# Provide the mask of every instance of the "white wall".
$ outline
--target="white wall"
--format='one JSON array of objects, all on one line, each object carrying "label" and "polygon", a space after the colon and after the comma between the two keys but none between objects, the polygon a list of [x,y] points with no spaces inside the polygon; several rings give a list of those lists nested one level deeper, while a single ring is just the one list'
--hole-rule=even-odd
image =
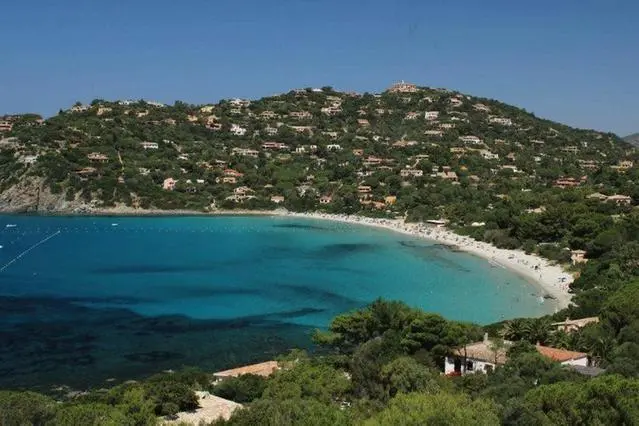
[{"label": "white wall", "polygon": [[[494,369],[496,364],[484,361],[471,358],[467,358],[467,361],[473,362],[473,370],[467,370],[466,373],[486,372],[486,366],[490,366]],[[454,373],[454,367],[455,357],[447,357],[445,363],[445,374]],[[462,371],[464,371],[463,358],[461,358],[462,362]]]},{"label": "white wall", "polygon": [[564,365],[569,365],[584,366],[588,366],[588,360],[587,356],[582,358],[565,361],[560,364]]}]

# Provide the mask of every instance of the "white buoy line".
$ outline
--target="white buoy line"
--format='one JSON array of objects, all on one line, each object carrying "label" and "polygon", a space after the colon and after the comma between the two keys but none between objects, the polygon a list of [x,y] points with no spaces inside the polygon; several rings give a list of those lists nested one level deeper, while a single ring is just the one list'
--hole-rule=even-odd
[{"label": "white buoy line", "polygon": [[0,268],[0,272],[4,271],[5,269],[28,253],[32,250],[44,243],[50,239],[61,233],[60,229],[54,233],[46,237],[28,248],[15,257],[7,263]]}]

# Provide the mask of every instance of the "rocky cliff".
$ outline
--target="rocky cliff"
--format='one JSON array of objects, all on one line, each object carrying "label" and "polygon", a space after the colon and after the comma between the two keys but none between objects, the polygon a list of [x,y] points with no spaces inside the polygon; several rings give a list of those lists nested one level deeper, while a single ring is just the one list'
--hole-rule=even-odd
[{"label": "rocky cliff", "polygon": [[34,212],[42,213],[65,212],[78,212],[86,209],[87,207],[83,202],[75,200],[71,201],[65,200],[64,194],[53,194],[50,190],[48,186],[44,184],[44,179],[37,177],[28,177],[21,180],[16,184],[0,194],[0,211],[5,212],[17,213]]}]

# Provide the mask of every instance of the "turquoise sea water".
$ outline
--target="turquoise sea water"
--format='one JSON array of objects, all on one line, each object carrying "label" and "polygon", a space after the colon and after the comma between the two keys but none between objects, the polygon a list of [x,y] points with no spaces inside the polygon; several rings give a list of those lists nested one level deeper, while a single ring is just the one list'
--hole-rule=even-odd
[{"label": "turquoise sea water", "polygon": [[265,360],[292,347],[310,347],[310,334],[315,327],[326,327],[333,316],[362,306],[379,297],[402,300],[409,304],[455,319],[487,323],[517,316],[534,316],[550,312],[554,307],[539,302],[540,291],[521,278],[478,257],[451,251],[441,245],[387,231],[326,221],[271,217],[56,217],[0,216],[0,333],[0,387],[50,387],[61,383],[76,386],[103,386],[106,379],[124,380],[190,364],[213,370],[248,362]]}]

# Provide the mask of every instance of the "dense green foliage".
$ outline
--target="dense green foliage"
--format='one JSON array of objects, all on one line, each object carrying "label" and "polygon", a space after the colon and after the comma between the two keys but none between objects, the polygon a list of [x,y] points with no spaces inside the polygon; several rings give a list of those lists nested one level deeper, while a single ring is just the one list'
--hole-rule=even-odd
[{"label": "dense green foliage", "polygon": [[237,377],[232,377],[222,381],[213,388],[213,393],[217,396],[240,403],[247,403],[252,401],[261,397],[266,387],[266,380],[264,377],[251,374],[248,374]]},{"label": "dense green foliage", "polygon": [[[592,378],[542,356],[524,337],[510,348],[508,361],[491,372],[452,376],[442,376],[440,365],[453,348],[479,339],[482,331],[479,326],[445,320],[437,315],[425,313],[397,302],[376,301],[365,309],[337,316],[327,331],[316,333],[315,339],[324,349],[312,357],[297,350],[279,360],[281,369],[268,378],[247,375],[213,384],[208,374],[192,370],[154,376],[141,383],[130,383],[73,397],[59,403],[48,397],[29,392],[0,392],[1,425],[154,425],[163,416],[198,408],[194,390],[207,390],[245,405],[228,420],[216,420],[215,425],[406,425],[431,424],[444,425],[477,424],[483,425],[632,424],[639,422],[639,356],[636,312],[630,303],[637,294],[637,285],[633,284],[611,299],[599,323],[576,332],[567,339],[568,346],[605,338],[614,339],[610,352],[598,359],[610,369],[603,375]],[[520,320],[522,327],[487,327],[510,333],[543,330],[543,318],[537,325],[531,320]],[[595,344],[589,352],[594,356],[601,353]]]}]

